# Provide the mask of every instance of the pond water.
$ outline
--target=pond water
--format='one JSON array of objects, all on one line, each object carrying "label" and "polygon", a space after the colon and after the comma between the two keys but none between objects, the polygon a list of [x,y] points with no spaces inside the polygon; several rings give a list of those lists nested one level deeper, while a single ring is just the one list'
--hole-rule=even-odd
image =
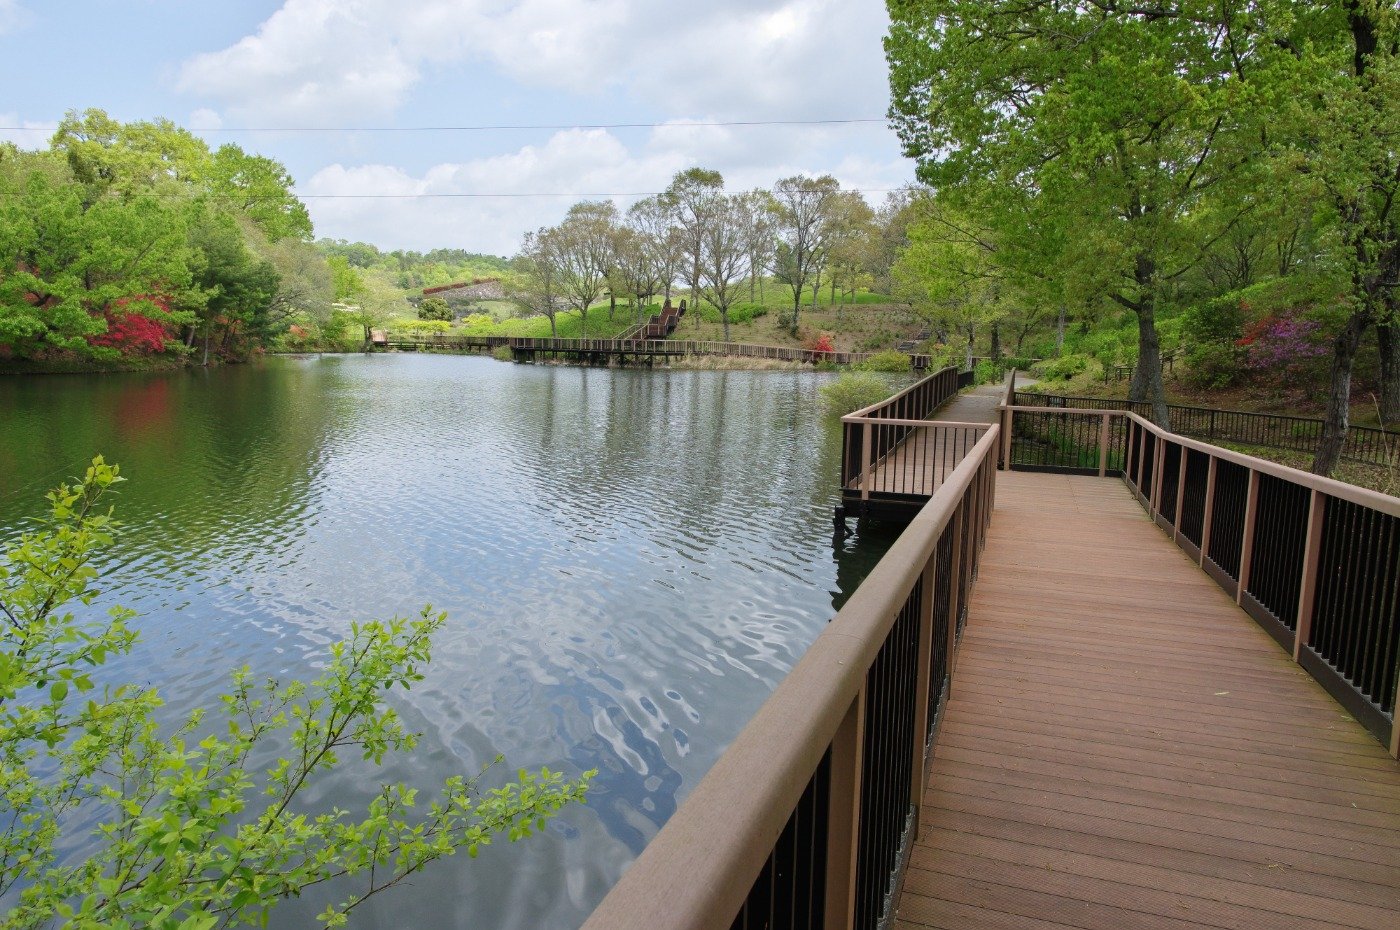
[{"label": "pond water", "polygon": [[[576,928],[708,769],[876,560],[890,540],[871,536],[832,547],[831,523],[840,453],[839,429],[822,415],[818,389],[831,375],[802,372],[658,372],[516,365],[471,357],[381,355],[270,359],[258,365],[152,375],[61,376],[0,379],[0,537],[9,538],[40,509],[42,492],[101,452],[129,478],[117,500],[125,536],[104,565],[102,606],[119,602],[138,611],[142,641],[134,654],[108,665],[104,676],[159,686],[174,720],[224,691],[231,668],[249,664],[256,676],[309,677],[353,620],[413,614],[428,603],[449,613],[425,681],[394,702],[422,739],[413,755],[376,768],[357,762],[318,786],[311,800],[355,809],[384,781],[404,780],[430,788],[449,775],[472,774],[501,752],[511,768],[599,769],[586,807],[568,808],[540,837],[441,862],[403,888],[368,901],[354,924],[363,927]],[[278,911],[274,926],[304,927],[325,902],[312,894]]]}]

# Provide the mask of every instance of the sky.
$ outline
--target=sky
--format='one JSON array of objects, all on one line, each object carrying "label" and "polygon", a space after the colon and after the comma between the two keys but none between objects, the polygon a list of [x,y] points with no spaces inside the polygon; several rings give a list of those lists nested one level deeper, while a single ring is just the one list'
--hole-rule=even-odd
[{"label": "sky", "polygon": [[[881,43],[888,17],[880,0],[180,0],[0,0],[0,138],[40,148],[64,112],[97,107],[124,121],[165,117],[198,132],[213,145],[229,141],[284,162],[305,198],[319,236],[367,241],[386,249],[460,248],[491,254],[512,254],[525,231],[557,222],[575,200],[612,195],[624,209],[639,194],[661,191],[676,172],[695,165],[720,170],[732,191],[764,186],[788,175],[830,173],[877,205],[886,191],[912,180],[913,168],[883,120],[889,94]],[[841,125],[715,126],[714,122],[875,120]],[[515,194],[508,197],[365,197],[388,194]],[[558,127],[481,131],[442,131],[439,127]],[[639,128],[585,128],[636,123],[657,124]]]}]

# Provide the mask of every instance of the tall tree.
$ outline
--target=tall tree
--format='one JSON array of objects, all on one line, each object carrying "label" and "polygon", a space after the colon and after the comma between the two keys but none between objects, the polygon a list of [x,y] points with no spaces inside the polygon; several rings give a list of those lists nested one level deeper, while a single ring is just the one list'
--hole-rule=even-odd
[{"label": "tall tree", "polygon": [[[1286,125],[1296,127],[1288,156],[1325,190],[1350,285],[1344,316],[1333,339],[1331,371],[1323,436],[1311,468],[1317,474],[1329,474],[1339,461],[1348,426],[1352,377],[1357,354],[1366,331],[1374,325],[1387,328],[1381,340],[1390,341],[1400,305],[1400,150],[1394,135],[1400,120],[1400,11],[1391,0],[1336,0],[1330,3],[1283,4],[1283,12],[1294,13],[1289,34],[1278,37],[1277,45],[1287,51],[1285,73],[1294,91],[1283,96]],[[1383,353],[1383,373],[1391,376],[1388,395],[1397,406],[1394,354]]]},{"label": "tall tree", "polygon": [[555,229],[542,228],[537,231],[525,235],[520,252],[514,263],[516,274],[506,286],[506,296],[529,313],[543,315],[549,320],[552,336],[557,337],[557,316],[566,306],[561,259],[557,246]]},{"label": "tall tree", "polygon": [[[713,201],[723,194],[724,181],[720,172],[701,168],[691,168],[676,174],[662,196],[665,204],[670,208],[686,263],[692,304],[698,303],[702,261],[704,248],[704,217]],[[700,319],[697,306],[692,308],[698,327]]]},{"label": "tall tree", "polygon": [[819,285],[821,270],[826,262],[834,207],[840,187],[837,180],[829,175],[813,178],[802,174],[779,180],[774,186],[773,196],[777,205],[776,217],[780,248],[774,274],[793,288],[793,328],[797,326],[803,289],[810,283],[815,287]]},{"label": "tall tree", "polygon": [[1250,109],[1243,77],[1274,49],[1250,3],[1240,0],[1174,0],[1127,6],[1107,2],[990,4],[974,0],[890,0],[892,27],[886,42],[893,94],[892,115],[907,154],[918,159],[920,179],[941,190],[986,181],[1039,198],[1074,232],[1065,238],[1060,268],[1080,269],[1082,280],[1137,317],[1139,354],[1129,396],[1151,402],[1153,419],[1165,427],[1168,419],[1156,317],[1167,286],[1193,267],[1247,206],[1206,211],[1203,204],[1250,164],[1264,134],[1262,108]]},{"label": "tall tree", "polygon": [[748,233],[752,223],[748,214],[751,207],[750,199],[745,195],[723,195],[710,201],[704,215],[700,271],[702,285],[707,298],[719,312],[722,324],[724,341],[729,341],[729,311],[751,269]]},{"label": "tall tree", "polygon": [[587,316],[589,307],[601,297],[605,287],[608,274],[613,265],[613,247],[617,222],[617,208],[609,201],[583,201],[570,208],[563,222],[553,230],[552,237],[558,262],[561,289],[570,307],[580,313],[582,337],[587,338]]}]

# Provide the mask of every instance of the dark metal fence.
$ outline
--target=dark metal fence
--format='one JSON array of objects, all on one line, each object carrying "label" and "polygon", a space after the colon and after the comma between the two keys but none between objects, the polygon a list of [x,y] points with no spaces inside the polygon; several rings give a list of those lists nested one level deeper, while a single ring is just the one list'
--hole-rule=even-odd
[{"label": "dark metal fence", "polygon": [[[1212,442],[1220,441],[1309,453],[1314,452],[1321,440],[1323,420],[1314,418],[1177,405],[1168,405],[1172,432]],[[1341,455],[1348,460],[1387,467],[1400,461],[1400,432],[1383,430],[1371,427],[1353,426],[1348,431]],[[1150,404],[1108,399],[1050,395],[1018,391],[1013,401],[1019,406],[1130,411],[1144,417],[1150,416]]]}]

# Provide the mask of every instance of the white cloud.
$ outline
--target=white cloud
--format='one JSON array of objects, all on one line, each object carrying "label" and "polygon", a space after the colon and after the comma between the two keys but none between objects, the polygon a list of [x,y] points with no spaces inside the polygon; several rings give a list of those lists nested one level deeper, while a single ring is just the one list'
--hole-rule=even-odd
[{"label": "white cloud", "polygon": [[188,127],[193,130],[216,130],[222,127],[223,123],[222,119],[216,111],[208,108],[199,108],[192,112],[187,121]]},{"label": "white cloud", "polygon": [[180,89],[222,103],[232,115],[262,123],[325,125],[394,113],[428,69],[448,63],[486,63],[516,82],[587,96],[617,88],[673,114],[713,113],[728,118],[810,118],[816,116],[878,115],[884,109],[885,69],[879,42],[886,22],[883,6],[874,0],[720,0],[642,4],[620,0],[424,0],[410,5],[394,0],[288,0],[251,35],[222,50],[197,55],[182,64]]},{"label": "white cloud", "polygon": [[15,112],[0,113],[0,134],[0,141],[12,142],[24,149],[38,149],[45,148],[49,139],[57,128],[57,123],[53,121],[34,121],[21,119]]},{"label": "white cloud", "polygon": [[19,4],[18,0],[0,0],[0,36],[16,30],[27,21],[30,14]]},{"label": "white cloud", "polygon": [[[633,151],[606,130],[569,130],[556,133],[543,145],[463,162],[437,164],[417,176],[391,165],[329,165],[300,186],[321,236],[374,242],[386,248],[458,247],[494,254],[513,254],[524,231],[555,223],[579,196],[613,195],[623,209],[638,195],[662,190],[677,171],[698,164],[725,166],[726,185],[733,190],[771,185],[778,177],[799,173],[833,172],[845,186],[866,190],[873,205],[884,199],[881,191],[907,182],[910,173],[905,161],[847,157],[829,165],[820,161],[822,129],[783,130],[785,158],[774,158],[773,140],[755,145],[748,136],[725,128],[681,125],[658,128]],[[528,193],[526,197],[461,197],[442,195]],[[440,195],[432,197],[375,198],[365,194]],[[359,195],[340,198],[313,195]]]}]

